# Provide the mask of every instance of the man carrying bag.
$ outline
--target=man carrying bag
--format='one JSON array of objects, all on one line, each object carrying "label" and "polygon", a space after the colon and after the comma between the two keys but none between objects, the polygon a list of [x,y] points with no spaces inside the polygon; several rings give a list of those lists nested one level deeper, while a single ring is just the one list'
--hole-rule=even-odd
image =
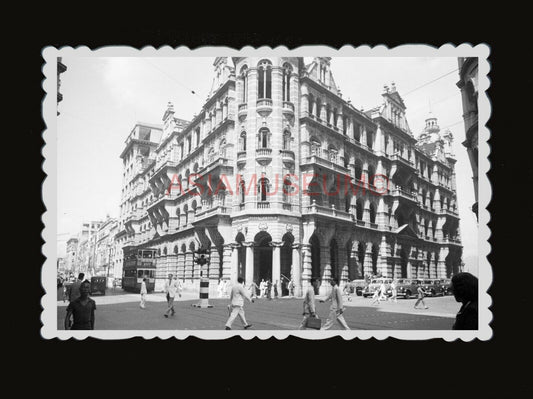
[{"label": "man carrying bag", "polygon": [[344,308],[342,296],[342,292],[338,286],[338,279],[331,279],[330,282],[332,286],[332,290],[330,295],[324,300],[319,301],[323,302],[331,300],[332,303],[330,309],[330,313],[326,322],[322,328],[324,330],[331,328],[334,322],[338,321],[345,330],[350,330],[343,316]]},{"label": "man carrying bag", "polygon": [[308,328],[317,329],[318,331],[321,327],[321,320],[316,316],[315,303],[315,289],[318,281],[315,277],[311,279],[311,284],[308,288],[306,293],[304,297],[303,308],[303,315],[304,317],[301,324],[299,328],[301,330]]}]

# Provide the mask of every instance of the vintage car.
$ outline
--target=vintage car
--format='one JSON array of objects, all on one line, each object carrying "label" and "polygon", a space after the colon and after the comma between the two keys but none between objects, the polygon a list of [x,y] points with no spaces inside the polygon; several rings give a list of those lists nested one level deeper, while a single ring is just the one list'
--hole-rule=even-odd
[{"label": "vintage car", "polygon": [[362,279],[355,279],[357,280],[353,280],[347,284],[350,293],[354,293],[358,296],[361,296],[363,293],[363,291],[367,284],[366,280]]},{"label": "vintage car", "polygon": [[452,295],[452,288],[451,279],[441,279],[440,282],[442,289],[443,295]]},{"label": "vintage car", "polygon": [[421,280],[421,285],[426,294],[426,296],[431,296],[444,295],[443,290],[440,279],[423,279],[425,280]]},{"label": "vintage car", "polygon": [[419,280],[415,279],[401,278],[397,280],[396,288],[397,292],[397,297],[409,298],[417,294],[417,288]]},{"label": "vintage car", "polygon": [[393,279],[389,278],[376,278],[371,280],[369,284],[364,289],[362,294],[364,297],[373,296],[375,291],[380,289],[381,285],[381,284],[385,284],[385,291],[388,295],[390,292],[390,285]]}]

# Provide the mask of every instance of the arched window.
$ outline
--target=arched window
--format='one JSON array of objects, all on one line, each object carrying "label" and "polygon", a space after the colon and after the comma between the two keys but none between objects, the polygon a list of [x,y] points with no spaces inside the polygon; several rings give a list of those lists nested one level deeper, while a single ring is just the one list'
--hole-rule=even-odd
[{"label": "arched window", "polygon": [[328,104],[326,107],[326,122],[329,124],[331,124],[331,115],[332,113],[330,105]]},{"label": "arched window", "polygon": [[334,163],[337,163],[338,157],[338,151],[334,146],[330,146],[328,151],[329,153],[329,160]]},{"label": "arched window", "polygon": [[248,68],[245,64],[241,69],[242,88],[242,95],[241,99],[242,103],[247,103],[248,80]]},{"label": "arched window", "polygon": [[338,112],[336,108],[334,108],[333,113],[333,124],[336,128],[338,125]]},{"label": "arched window", "polygon": [[290,150],[291,134],[289,130],[285,130],[283,136],[283,149],[286,150]]},{"label": "arched window", "polygon": [[312,139],[311,137],[311,155],[321,156],[321,142],[317,139],[313,137]]},{"label": "arched window", "polygon": [[290,98],[290,82],[292,71],[292,67],[290,64],[286,63],[283,66],[283,76],[282,87],[283,101],[291,101]]},{"label": "arched window", "polygon": [[271,89],[272,77],[271,79],[272,71],[272,67],[270,62],[266,60],[262,60],[258,65],[258,99],[265,99],[263,98],[272,99],[271,93]]},{"label": "arched window", "polygon": [[262,177],[259,182],[258,188],[258,192],[259,200],[263,202],[268,200],[267,199],[267,193],[269,192],[270,188],[270,184],[268,179],[264,177]]},{"label": "arched window", "polygon": [[215,152],[214,148],[212,146],[208,151],[207,158],[207,162],[208,164],[212,162],[214,160]]},{"label": "arched window", "polygon": [[370,222],[372,223],[376,223],[376,208],[374,204],[372,202],[370,205]]},{"label": "arched window", "polygon": [[244,180],[241,180],[239,186],[239,192],[240,198],[239,196],[240,202],[240,204],[244,204],[245,202],[245,184]]},{"label": "arched window", "polygon": [[358,199],[356,203],[356,219],[359,220],[363,220],[363,212],[364,208],[363,207],[363,203],[361,199]]},{"label": "arched window", "polygon": [[320,119],[321,115],[322,104],[320,98],[317,98],[316,101],[316,115],[317,119]]},{"label": "arched window", "polygon": [[258,137],[258,148],[269,148],[269,139],[270,133],[268,129],[269,128],[263,128],[259,130]]},{"label": "arched window", "polygon": [[293,191],[294,188],[290,179],[288,176],[286,176],[283,183],[283,191],[282,189],[283,195],[283,202],[286,203],[290,203],[290,196]]},{"label": "arched window", "polygon": [[247,136],[245,131],[242,131],[239,138],[239,147],[240,151],[246,151],[246,138]]},{"label": "arched window", "polygon": [[313,107],[315,100],[313,95],[311,94],[309,94],[308,99],[309,97],[308,104],[308,112],[311,116],[313,113]]},{"label": "arched window", "polygon": [[373,186],[374,184],[375,173],[375,169],[373,165],[369,165],[368,170],[368,180],[369,184]]},{"label": "arched window", "polygon": [[226,156],[226,139],[222,139],[220,142],[219,147],[219,151],[220,157],[225,158]]}]

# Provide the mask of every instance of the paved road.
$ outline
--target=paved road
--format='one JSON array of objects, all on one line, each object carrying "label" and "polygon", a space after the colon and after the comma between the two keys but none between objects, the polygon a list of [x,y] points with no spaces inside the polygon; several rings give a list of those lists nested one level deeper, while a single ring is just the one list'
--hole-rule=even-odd
[{"label": "paved road", "polygon": [[[167,306],[162,293],[148,295],[147,309],[139,308],[139,294],[131,294],[93,297],[97,304],[95,328],[102,330],[223,330],[228,314],[227,299],[209,299],[212,308],[202,309],[193,307],[199,300],[186,296],[175,302],[176,316],[167,319],[162,316]],[[400,300],[396,303],[383,302],[378,305],[371,305],[371,300],[355,296],[351,302],[346,302],[345,320],[352,329],[371,330],[450,330],[460,305],[451,297],[426,298],[429,310],[413,310],[414,300]],[[296,330],[302,319],[302,300],[284,298],[270,301],[263,299],[256,300],[253,304],[245,303],[246,318],[255,330]],[[63,323],[67,305],[58,300],[58,329],[63,329]],[[325,322],[330,304],[317,302],[317,313]],[[234,330],[242,329],[242,325],[238,317],[233,326]],[[342,329],[338,324],[331,329]]]}]

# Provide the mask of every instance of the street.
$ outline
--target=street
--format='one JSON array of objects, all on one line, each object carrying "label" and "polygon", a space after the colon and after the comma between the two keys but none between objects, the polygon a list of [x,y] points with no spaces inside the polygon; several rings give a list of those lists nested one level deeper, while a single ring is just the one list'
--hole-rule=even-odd
[{"label": "street", "polygon": [[[228,316],[228,298],[208,299],[213,308],[198,308],[191,306],[199,301],[190,294],[185,294],[174,302],[176,315],[167,319],[163,317],[166,307],[166,301],[163,293],[154,293],[147,295],[146,310],[139,307],[139,294],[129,294],[118,289],[113,293],[111,288],[105,296],[94,296],[97,308],[95,315],[95,329],[100,330],[223,330]],[[372,299],[353,296],[351,301],[345,301],[346,310],[344,316],[351,329],[368,330],[450,330],[460,306],[452,296],[429,298],[424,298],[429,309],[413,309],[416,299],[400,299],[397,303],[383,302],[378,305],[371,305]],[[245,302],[245,310],[248,323],[253,324],[252,330],[297,330],[302,320],[302,299],[289,298],[271,299],[256,299],[254,303]],[[57,325],[60,330],[64,329],[64,319],[68,302],[59,301]],[[317,298],[316,305],[317,313],[324,323],[329,311],[330,302],[320,303]],[[244,329],[238,317],[231,328],[238,331]],[[340,325],[335,324],[332,329],[337,330],[342,329]]]}]

